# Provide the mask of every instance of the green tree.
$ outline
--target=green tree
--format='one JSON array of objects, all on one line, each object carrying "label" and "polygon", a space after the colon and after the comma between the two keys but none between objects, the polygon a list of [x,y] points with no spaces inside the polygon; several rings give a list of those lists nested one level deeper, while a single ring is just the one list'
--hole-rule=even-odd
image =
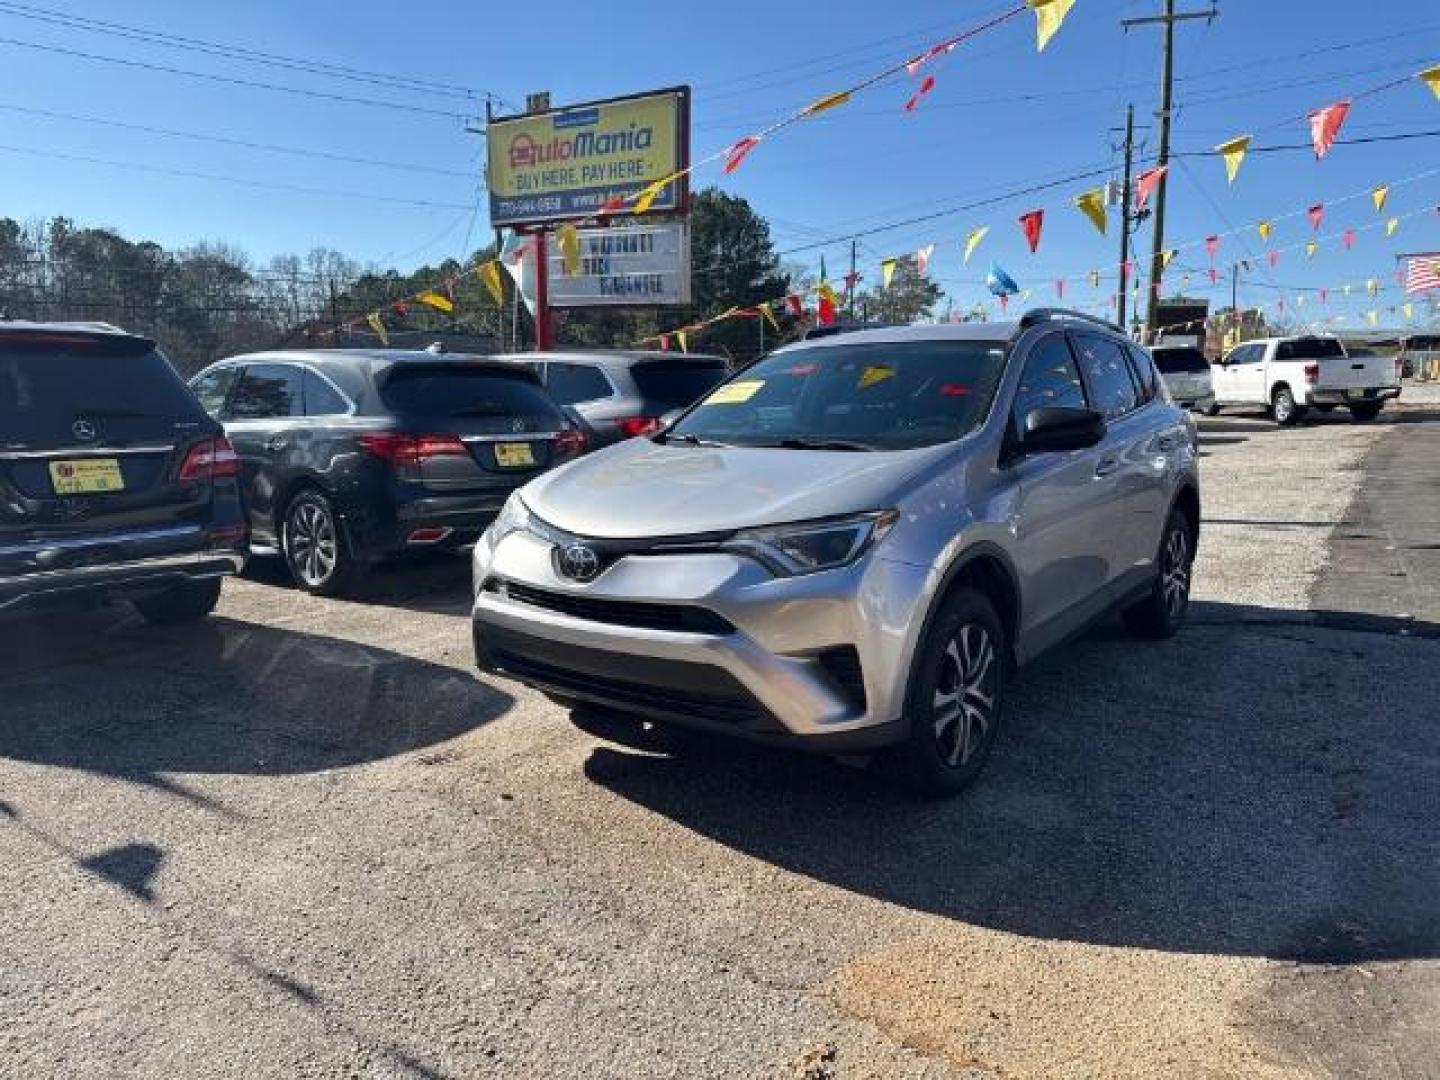
[{"label": "green tree", "polygon": [[874,289],[860,293],[857,299],[857,310],[868,320],[888,323],[908,324],[932,317],[944,291],[928,277],[919,274],[914,262],[905,259],[897,264],[889,287],[878,286]]}]

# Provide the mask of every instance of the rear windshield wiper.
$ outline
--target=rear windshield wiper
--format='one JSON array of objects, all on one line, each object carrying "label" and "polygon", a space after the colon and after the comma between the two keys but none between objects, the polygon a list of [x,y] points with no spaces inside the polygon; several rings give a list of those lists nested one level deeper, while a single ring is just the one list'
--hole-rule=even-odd
[{"label": "rear windshield wiper", "polygon": [[757,444],[763,447],[776,448],[831,451],[870,452],[874,450],[873,446],[855,441],[799,438],[786,438],[775,443]]}]

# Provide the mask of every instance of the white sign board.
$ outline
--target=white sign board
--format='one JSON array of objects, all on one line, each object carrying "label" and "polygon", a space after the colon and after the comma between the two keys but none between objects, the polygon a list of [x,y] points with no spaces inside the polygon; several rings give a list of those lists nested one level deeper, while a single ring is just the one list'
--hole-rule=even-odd
[{"label": "white sign board", "polygon": [[688,222],[673,220],[579,230],[580,264],[576,275],[568,277],[558,238],[552,232],[547,248],[549,268],[549,304],[555,308],[670,305],[685,305],[691,302],[690,236]]}]

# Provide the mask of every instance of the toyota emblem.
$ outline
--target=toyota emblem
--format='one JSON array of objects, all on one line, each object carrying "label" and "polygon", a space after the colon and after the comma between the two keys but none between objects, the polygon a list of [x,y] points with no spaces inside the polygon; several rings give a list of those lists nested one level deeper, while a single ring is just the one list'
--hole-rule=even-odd
[{"label": "toyota emblem", "polygon": [[593,549],[581,543],[574,543],[561,550],[559,560],[559,569],[564,576],[578,582],[587,582],[593,580],[600,572],[600,558]]},{"label": "toyota emblem", "polygon": [[74,422],[72,426],[72,434],[79,440],[88,442],[93,441],[96,437],[96,430],[94,424],[87,420],[81,419]]}]

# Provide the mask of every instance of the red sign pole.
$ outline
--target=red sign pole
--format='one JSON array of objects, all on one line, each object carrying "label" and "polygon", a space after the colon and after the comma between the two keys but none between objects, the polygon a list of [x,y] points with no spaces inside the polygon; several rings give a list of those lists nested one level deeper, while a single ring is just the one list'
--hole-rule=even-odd
[{"label": "red sign pole", "polygon": [[536,351],[548,351],[553,348],[553,329],[549,304],[547,237],[546,231],[542,228],[534,234],[536,257],[535,317],[536,325]]}]

